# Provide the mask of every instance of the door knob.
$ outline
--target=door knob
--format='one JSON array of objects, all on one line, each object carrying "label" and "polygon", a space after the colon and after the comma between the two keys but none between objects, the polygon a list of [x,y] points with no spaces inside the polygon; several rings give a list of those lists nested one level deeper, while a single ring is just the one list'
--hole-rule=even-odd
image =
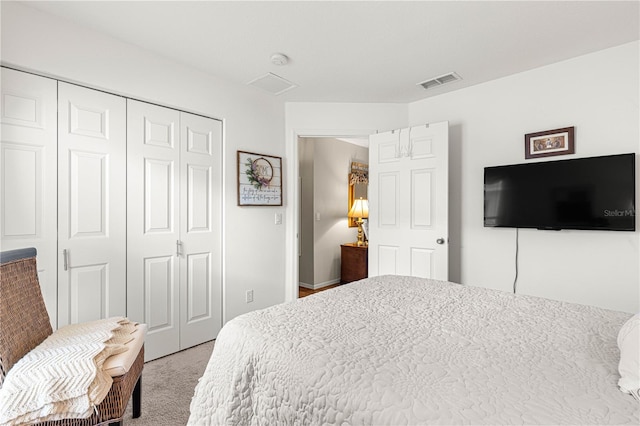
[{"label": "door knob", "polygon": [[443,238],[439,238],[436,240],[437,244],[441,245],[445,243],[445,239]]}]

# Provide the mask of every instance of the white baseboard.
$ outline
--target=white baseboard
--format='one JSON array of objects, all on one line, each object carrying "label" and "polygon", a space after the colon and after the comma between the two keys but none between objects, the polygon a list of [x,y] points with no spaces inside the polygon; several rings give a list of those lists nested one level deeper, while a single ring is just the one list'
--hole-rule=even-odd
[{"label": "white baseboard", "polygon": [[315,290],[323,288],[340,282],[340,278],[320,283],[314,284],[310,284],[302,282],[299,282],[299,286],[308,289]]}]

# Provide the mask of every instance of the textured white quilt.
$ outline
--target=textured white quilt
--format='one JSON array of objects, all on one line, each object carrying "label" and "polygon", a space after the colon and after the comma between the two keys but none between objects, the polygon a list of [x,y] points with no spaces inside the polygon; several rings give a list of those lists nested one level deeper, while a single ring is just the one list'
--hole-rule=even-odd
[{"label": "textured white quilt", "polygon": [[196,388],[191,405],[190,425],[310,425],[333,424],[369,425],[474,424],[640,424],[640,404],[617,388],[619,352],[615,341],[620,327],[632,315],[603,309],[418,278],[386,276],[370,278],[289,303],[242,315],[227,323],[219,335],[207,369]]},{"label": "textured white quilt", "polygon": [[136,325],[122,316],[82,323],[67,325],[57,330],[15,364],[9,371],[0,390],[0,426],[28,424],[42,421],[72,418],[80,419],[90,417],[98,404],[103,401],[110,389],[113,381],[112,377],[102,370],[103,363],[109,356],[126,351],[126,343],[132,339],[131,334]]}]

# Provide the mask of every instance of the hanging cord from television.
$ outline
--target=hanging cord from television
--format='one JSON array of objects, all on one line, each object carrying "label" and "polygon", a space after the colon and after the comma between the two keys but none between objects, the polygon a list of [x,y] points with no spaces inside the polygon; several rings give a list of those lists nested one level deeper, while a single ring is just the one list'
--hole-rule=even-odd
[{"label": "hanging cord from television", "polygon": [[516,228],[515,250],[515,275],[513,285],[513,293],[516,294],[516,287],[518,276],[518,265],[519,243],[519,228]]}]

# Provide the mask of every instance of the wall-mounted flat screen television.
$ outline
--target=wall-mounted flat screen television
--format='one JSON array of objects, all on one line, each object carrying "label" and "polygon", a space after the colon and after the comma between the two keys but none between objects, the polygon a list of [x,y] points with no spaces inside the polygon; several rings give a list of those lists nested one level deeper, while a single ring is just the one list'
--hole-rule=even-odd
[{"label": "wall-mounted flat screen television", "polygon": [[635,153],[626,154],[488,167],[484,171],[484,227],[495,227],[531,228],[557,230],[566,229],[636,231],[635,191]]}]

